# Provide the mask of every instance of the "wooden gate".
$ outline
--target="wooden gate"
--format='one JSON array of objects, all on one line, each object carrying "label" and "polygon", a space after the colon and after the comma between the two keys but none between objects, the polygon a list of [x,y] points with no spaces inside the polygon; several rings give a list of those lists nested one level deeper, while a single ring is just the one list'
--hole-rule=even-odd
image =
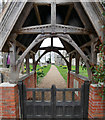
[{"label": "wooden gate", "polygon": [[[82,88],[75,88],[59,89],[54,86],[53,84],[51,89],[30,88],[26,88],[25,85],[24,86],[21,80],[19,83],[20,105],[21,111],[21,118],[29,119],[30,118],[49,118],[59,118],[63,119],[68,118],[88,118],[88,107],[89,89],[89,82],[87,81],[80,87]],[[50,101],[46,101],[44,98],[45,96],[45,92],[50,92],[51,94],[51,99]],[[58,92],[62,92],[62,100],[60,101],[56,100],[56,93]],[[70,92],[71,94],[71,100],[67,100],[66,102],[66,92]],[[36,99],[36,92],[41,92],[41,99],[39,100]],[[27,95],[29,91],[32,96],[32,99],[27,99]],[[79,97],[80,97],[79,101],[77,98],[76,100],[77,94],[77,92],[80,92]]]}]

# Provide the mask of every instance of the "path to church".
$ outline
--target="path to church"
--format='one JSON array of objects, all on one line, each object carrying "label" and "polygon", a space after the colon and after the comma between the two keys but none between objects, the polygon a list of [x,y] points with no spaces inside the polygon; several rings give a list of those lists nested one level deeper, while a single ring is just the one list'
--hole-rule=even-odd
[{"label": "path to church", "polygon": [[[55,84],[56,88],[66,88],[67,86],[66,82],[65,81],[59,72],[57,68],[53,65],[52,65],[49,71],[45,77],[43,78],[38,86],[38,88],[51,88],[53,84],[54,86]],[[63,92],[57,92],[56,95],[56,99],[58,100],[62,100],[62,96],[63,98],[62,93]],[[50,92],[46,92],[45,95],[45,100],[50,100],[51,99],[51,95]],[[71,99],[70,95],[71,97],[71,93],[68,93],[67,91],[66,97],[67,95],[66,99],[69,100]],[[37,97],[37,99],[40,99],[41,95],[42,94],[38,92]]]}]

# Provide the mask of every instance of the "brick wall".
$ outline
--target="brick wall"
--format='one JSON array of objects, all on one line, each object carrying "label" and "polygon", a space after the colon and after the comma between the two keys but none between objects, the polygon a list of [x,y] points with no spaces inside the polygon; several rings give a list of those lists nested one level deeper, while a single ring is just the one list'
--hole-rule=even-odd
[{"label": "brick wall", "polygon": [[78,81],[78,88],[81,88],[81,85],[85,82],[83,81],[88,81],[88,78],[85,77],[81,75],[77,74],[73,72],[70,72],[70,86],[69,84],[70,88],[73,88],[74,86],[74,79]]},{"label": "brick wall", "polygon": [[[81,86],[85,83],[83,82],[88,81],[88,78],[85,77],[81,75],[77,74],[73,72],[70,72],[70,82],[68,83],[70,83],[69,87],[72,88],[74,88],[75,85],[75,88],[81,88]],[[80,100],[80,95],[81,97],[80,92],[76,92],[75,96],[75,100]],[[73,83],[79,83],[77,84],[73,85],[75,84]],[[77,87],[77,85],[78,85],[78,86]]]},{"label": "brick wall", "polygon": [[102,100],[102,99],[99,94],[99,93],[101,89],[99,86],[98,89],[96,84],[92,84],[90,85],[89,100],[89,106],[88,117],[91,118],[103,118],[104,117],[105,119],[105,100]]},{"label": "brick wall", "polygon": [[[19,79],[22,80],[24,84],[26,87],[27,88],[35,88],[37,83],[37,75],[35,71],[35,73],[34,72],[30,73],[30,74],[25,76]],[[32,92],[31,91],[29,92],[28,90],[27,95],[27,99],[31,99],[32,97]]]},{"label": "brick wall", "polygon": [[18,89],[18,85],[14,84],[7,83],[4,83],[0,84],[0,118],[3,119],[1,118],[6,119],[8,119],[13,118],[11,119],[15,118],[19,118],[19,102]]}]

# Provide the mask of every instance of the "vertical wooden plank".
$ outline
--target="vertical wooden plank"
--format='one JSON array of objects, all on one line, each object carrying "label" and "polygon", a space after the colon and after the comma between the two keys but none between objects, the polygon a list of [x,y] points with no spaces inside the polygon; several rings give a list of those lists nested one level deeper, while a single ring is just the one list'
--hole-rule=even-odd
[{"label": "vertical wooden plank", "polygon": [[52,85],[51,92],[51,97],[52,109],[52,117],[55,118],[56,116],[56,89],[55,85]]},{"label": "vertical wooden plank", "polygon": [[21,119],[25,118],[24,117],[24,94],[23,96],[24,92],[23,87],[23,83],[24,82],[20,81],[18,83],[19,94],[20,104],[21,115]]},{"label": "vertical wooden plank", "polygon": [[71,72],[72,62],[72,56],[73,55],[69,54],[69,63],[70,67],[69,65],[69,69]]},{"label": "vertical wooden plank", "polygon": [[84,118],[88,118],[88,110],[89,98],[89,85],[90,87],[89,81],[85,81],[84,84]]},{"label": "vertical wooden plank", "polygon": [[35,64],[35,55],[33,53],[33,71],[37,70],[36,69]]},{"label": "vertical wooden plank", "polygon": [[75,91],[73,89],[72,94],[72,102],[76,101],[75,100]]},{"label": "vertical wooden plank", "polygon": [[81,87],[81,102],[80,100],[82,114],[82,119],[84,115],[84,98],[85,100],[84,95],[84,83]]},{"label": "vertical wooden plank", "polygon": [[42,102],[44,102],[44,91],[42,91]]},{"label": "vertical wooden plank", "polygon": [[27,94],[26,87],[23,83],[23,102],[24,100],[23,108],[24,110],[23,115],[23,119],[26,118],[27,118],[27,109],[26,105],[27,99]]},{"label": "vertical wooden plank", "polygon": [[29,54],[27,54],[26,59],[26,73],[29,74],[30,73],[29,62]]},{"label": "vertical wooden plank", "polygon": [[[63,102],[66,102],[65,94],[65,90],[61,91],[63,92]],[[63,105],[63,116],[65,116],[65,105]]]},{"label": "vertical wooden plank", "polygon": [[55,25],[56,23],[56,4],[57,3],[53,2],[51,4],[51,25]]},{"label": "vertical wooden plank", "polygon": [[51,37],[51,48],[53,48],[53,37]]},{"label": "vertical wooden plank", "polygon": [[67,88],[70,88],[70,70],[68,69],[67,81]]},{"label": "vertical wooden plank", "polygon": [[43,102],[42,109],[41,111],[43,116],[45,114],[44,107],[45,109],[44,100],[44,91],[42,89],[42,101],[40,102]]},{"label": "vertical wooden plank", "polygon": [[79,74],[79,56],[80,56],[77,52],[76,54],[76,73]]},{"label": "vertical wooden plank", "polygon": [[63,102],[65,102],[65,89],[63,92]]},{"label": "vertical wooden plank", "polygon": [[34,89],[33,91],[33,102],[37,101],[36,100],[36,94]]}]

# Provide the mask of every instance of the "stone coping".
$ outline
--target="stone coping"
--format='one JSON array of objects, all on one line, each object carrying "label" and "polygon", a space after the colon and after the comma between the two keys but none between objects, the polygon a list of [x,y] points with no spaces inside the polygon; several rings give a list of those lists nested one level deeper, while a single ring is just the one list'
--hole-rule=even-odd
[{"label": "stone coping", "polygon": [[105,87],[104,83],[99,83],[97,84],[89,84],[93,87],[102,87],[103,84]]},{"label": "stone coping", "polygon": [[34,74],[36,72],[34,71],[30,72],[32,73],[26,74],[25,74],[19,77],[19,81],[21,81]]},{"label": "stone coping", "polygon": [[3,82],[5,83],[1,83],[0,86],[1,87],[14,87],[18,84],[12,84],[8,82]]},{"label": "stone coping", "polygon": [[70,73],[81,79],[85,81],[90,81],[88,77],[83,76],[79,74],[77,74],[74,72],[70,71]]}]

